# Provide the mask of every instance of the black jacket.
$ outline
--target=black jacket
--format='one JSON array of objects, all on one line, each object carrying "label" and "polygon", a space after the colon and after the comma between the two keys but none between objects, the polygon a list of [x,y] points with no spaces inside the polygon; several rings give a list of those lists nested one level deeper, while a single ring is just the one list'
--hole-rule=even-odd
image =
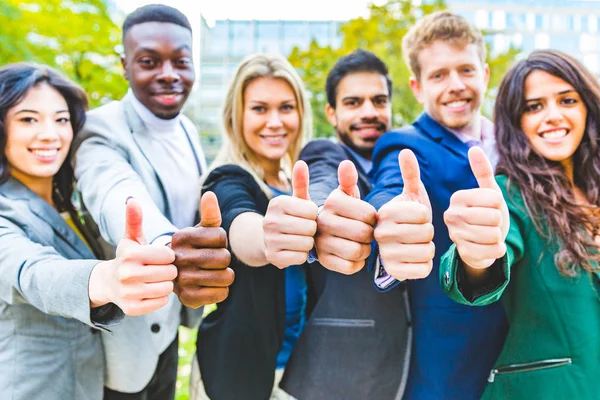
[{"label": "black jacket", "polygon": [[[308,302],[314,305],[312,312],[288,362],[281,386],[284,390],[299,400],[312,399],[344,400],[383,399],[400,399],[405,385],[410,349],[411,334],[406,291],[402,285],[386,293],[379,293],[373,285],[373,273],[364,268],[354,275],[345,275],[330,271],[316,263],[308,267],[308,280],[312,285],[313,298]],[[362,199],[370,192],[371,186],[368,177],[354,157],[345,147],[327,140],[311,141],[303,150],[299,158],[307,162],[310,173],[310,197],[318,205],[322,205],[331,192],[338,187],[337,169],[340,162],[349,158],[355,164],[359,175],[358,184]]]},{"label": "black jacket", "polygon": [[[235,271],[235,280],[230,287],[228,299],[218,304],[217,309],[206,317],[200,325],[197,338],[197,355],[202,378],[206,392],[212,400],[268,400],[273,387],[277,356],[283,341],[285,325],[285,272],[272,265],[257,267],[250,267],[238,260],[233,253],[230,267]],[[254,212],[264,215],[268,205],[268,199],[250,174],[238,166],[226,165],[213,170],[205,182],[202,191],[213,191],[217,196],[222,216],[222,226],[228,234],[232,221],[242,212]]]}]

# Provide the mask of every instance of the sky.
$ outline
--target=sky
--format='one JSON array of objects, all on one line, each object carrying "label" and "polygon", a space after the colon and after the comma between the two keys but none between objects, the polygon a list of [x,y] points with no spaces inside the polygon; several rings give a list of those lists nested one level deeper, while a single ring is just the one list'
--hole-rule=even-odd
[{"label": "sky", "polygon": [[[158,3],[166,4],[177,8],[186,14],[190,20],[199,20],[200,12],[208,22],[217,19],[277,19],[316,20],[346,20],[360,16],[366,16],[368,12],[368,6],[374,0],[304,0],[296,1],[274,0],[184,0],[158,1],[135,0],[113,0],[126,14],[145,4]],[[380,0],[375,0],[375,4],[381,4]]]}]

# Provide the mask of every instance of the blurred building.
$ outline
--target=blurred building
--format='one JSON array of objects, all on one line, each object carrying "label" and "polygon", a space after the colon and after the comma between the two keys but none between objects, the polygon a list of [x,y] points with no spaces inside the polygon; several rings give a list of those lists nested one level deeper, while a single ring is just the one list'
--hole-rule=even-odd
[{"label": "blurred building", "polygon": [[[221,108],[227,86],[239,62],[247,55],[257,52],[278,52],[284,55],[289,55],[293,47],[307,48],[313,39],[322,45],[340,46],[342,39],[338,29],[345,21],[239,20],[218,20],[211,26],[201,17],[200,50],[200,71],[198,79],[198,89],[195,93],[188,111],[197,123],[208,148],[208,157],[212,158],[220,142],[219,137]],[[486,33],[486,38],[494,53],[506,51],[510,46],[522,49],[524,53],[537,49],[552,48],[566,52],[583,61],[590,70],[600,76],[600,0],[446,0],[448,7],[466,18]]]}]

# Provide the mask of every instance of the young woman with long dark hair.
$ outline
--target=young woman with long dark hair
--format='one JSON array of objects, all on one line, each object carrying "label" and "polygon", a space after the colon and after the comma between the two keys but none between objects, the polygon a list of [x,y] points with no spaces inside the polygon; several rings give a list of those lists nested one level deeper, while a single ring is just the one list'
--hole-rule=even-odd
[{"label": "young woman with long dark hair", "polygon": [[502,351],[489,376],[483,399],[514,399],[549,398],[600,399],[600,389],[596,380],[600,372],[600,284],[599,276],[600,246],[600,86],[596,78],[572,57],[555,51],[535,51],[514,65],[503,79],[496,99],[495,125],[499,159],[495,181],[491,168],[479,149],[471,149],[470,158],[472,168],[481,188],[454,194],[445,218],[454,245],[444,256],[440,273],[442,285],[453,299],[465,304],[483,305],[502,300],[509,322],[509,331]]}]

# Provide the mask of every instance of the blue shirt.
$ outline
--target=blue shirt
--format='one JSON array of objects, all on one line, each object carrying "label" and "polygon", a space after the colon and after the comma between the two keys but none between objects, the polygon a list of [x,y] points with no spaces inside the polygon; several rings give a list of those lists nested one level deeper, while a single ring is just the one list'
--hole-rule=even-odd
[{"label": "blue shirt", "polygon": [[[305,272],[302,265],[289,266],[285,270],[285,287],[286,309],[286,322],[282,347],[277,357],[277,369],[284,368],[291,354],[292,350],[304,327],[305,323],[305,313],[307,298],[307,288]],[[289,194],[270,186],[270,188],[273,192],[273,197],[280,195],[285,195]]]}]

